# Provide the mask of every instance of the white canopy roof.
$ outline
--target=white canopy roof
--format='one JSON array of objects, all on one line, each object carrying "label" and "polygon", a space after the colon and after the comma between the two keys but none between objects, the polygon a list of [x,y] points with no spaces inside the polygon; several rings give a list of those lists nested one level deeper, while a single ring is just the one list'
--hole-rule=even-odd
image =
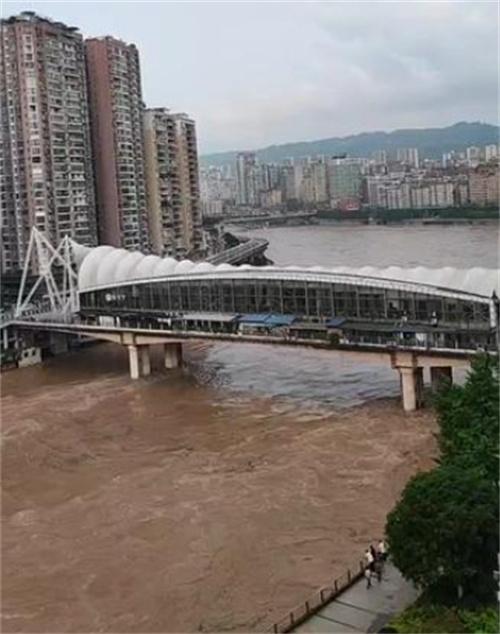
[{"label": "white canopy roof", "polygon": [[248,265],[234,266],[227,264],[214,265],[207,262],[178,261],[168,257],[164,258],[154,255],[145,255],[139,252],[131,252],[109,246],[101,246],[91,249],[74,244],[75,257],[79,268],[79,290],[83,291],[98,287],[109,287],[135,280],[144,280],[159,277],[204,273],[217,278],[217,273],[236,271],[250,271],[254,268],[260,272],[267,271],[288,273],[295,271],[303,274],[334,273],[428,285],[490,297],[494,290],[500,295],[499,270],[476,267],[469,269],[459,269],[448,267],[433,269],[424,267],[406,268],[392,266],[387,268],[380,268],[368,266],[359,268],[347,267],[314,267],[310,268],[290,266],[286,267],[253,267]]}]

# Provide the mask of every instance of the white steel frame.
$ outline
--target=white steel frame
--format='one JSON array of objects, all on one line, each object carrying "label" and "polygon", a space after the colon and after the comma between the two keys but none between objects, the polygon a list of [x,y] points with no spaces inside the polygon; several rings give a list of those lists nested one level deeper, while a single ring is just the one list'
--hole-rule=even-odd
[{"label": "white steel frame", "polygon": [[[33,313],[30,303],[36,291],[44,282],[47,290],[46,296],[50,305],[50,312],[66,320],[79,309],[79,299],[77,283],[78,279],[73,267],[72,241],[68,236],[64,237],[55,249],[46,238],[37,228],[32,228],[21,279],[14,316],[16,319]],[[38,273],[37,280],[24,298],[28,273],[32,261]],[[60,265],[63,273],[61,285],[58,284],[53,274],[52,267],[56,263]]]}]

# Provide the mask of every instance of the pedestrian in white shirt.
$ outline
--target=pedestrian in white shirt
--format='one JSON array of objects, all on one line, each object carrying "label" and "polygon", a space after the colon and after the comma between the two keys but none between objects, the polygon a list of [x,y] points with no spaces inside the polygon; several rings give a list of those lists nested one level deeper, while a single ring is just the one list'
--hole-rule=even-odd
[{"label": "pedestrian in white shirt", "polygon": [[377,553],[380,559],[385,562],[387,558],[387,551],[386,547],[385,542],[382,538],[378,543],[377,548]]},{"label": "pedestrian in white shirt", "polygon": [[371,548],[367,548],[367,549],[364,554],[364,555],[366,562],[366,566],[371,569],[372,569],[374,560],[374,558],[370,549]]}]

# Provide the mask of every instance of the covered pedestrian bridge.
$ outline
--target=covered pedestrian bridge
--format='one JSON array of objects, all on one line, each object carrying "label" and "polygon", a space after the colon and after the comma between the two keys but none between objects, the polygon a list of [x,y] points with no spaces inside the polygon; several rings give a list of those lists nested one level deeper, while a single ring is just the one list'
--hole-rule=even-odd
[{"label": "covered pedestrian bridge", "polygon": [[[420,358],[463,359],[481,350],[496,351],[498,339],[498,271],[479,268],[467,270],[388,267],[384,268],[312,267],[236,266],[226,263],[179,261],[106,246],[90,249],[71,243],[71,268],[75,270],[74,299],[68,319],[75,328],[88,330],[92,337],[109,339],[109,333],[147,333],[150,339],[177,338],[176,351],[187,337],[319,346],[329,349],[385,353],[400,372],[404,391],[407,387],[406,410],[418,406],[422,382]],[[139,358],[145,358],[148,350],[132,336],[127,338],[134,377],[140,374]],[[435,376],[451,378],[451,364],[435,360]],[[16,317],[21,321],[23,301],[21,297]],[[58,327],[53,312],[48,320],[53,328]],[[169,368],[179,362],[170,358]]]}]

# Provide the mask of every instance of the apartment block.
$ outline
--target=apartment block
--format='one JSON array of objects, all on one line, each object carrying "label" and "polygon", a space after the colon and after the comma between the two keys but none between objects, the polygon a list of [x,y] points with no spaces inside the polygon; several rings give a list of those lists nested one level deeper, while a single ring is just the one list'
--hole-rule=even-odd
[{"label": "apartment block", "polygon": [[129,249],[150,250],[147,218],[143,146],[143,122],[144,106],[142,100],[139,54],[135,45],[107,36],[106,37],[86,40],[85,47],[89,86],[91,131],[95,165],[95,175],[99,239],[101,243]]},{"label": "apartment block", "polygon": [[54,245],[66,234],[85,245],[95,245],[97,240],[95,196],[92,171],[89,120],[83,39],[77,28],[43,18],[31,11],[0,21],[0,209],[2,238],[1,269],[3,273],[14,272],[22,267],[26,252],[31,228],[36,226]]},{"label": "apartment block", "polygon": [[202,248],[202,220],[198,171],[198,161],[195,122],[185,114],[175,114],[164,108],[146,109],[144,117],[144,136],[147,201],[152,251],[159,255],[169,255],[180,259],[199,256]]},{"label": "apartment block", "polygon": [[334,208],[340,205],[346,200],[359,200],[361,198],[362,184],[362,172],[361,167],[362,163],[360,159],[338,158],[331,158],[327,164],[327,176],[328,190],[331,207]]},{"label": "apartment block", "polygon": [[396,154],[396,158],[398,162],[404,163],[414,168],[419,168],[419,153],[417,148],[398,148]]},{"label": "apartment block", "polygon": [[471,204],[480,206],[493,205],[498,205],[500,202],[499,187],[499,180],[500,174],[498,168],[490,169],[481,169],[479,168],[469,174],[469,199]]},{"label": "apartment block", "polygon": [[255,154],[251,152],[242,152],[237,155],[236,160],[237,197],[237,204],[244,206],[256,206],[259,202],[259,181],[260,183],[259,168]]}]

